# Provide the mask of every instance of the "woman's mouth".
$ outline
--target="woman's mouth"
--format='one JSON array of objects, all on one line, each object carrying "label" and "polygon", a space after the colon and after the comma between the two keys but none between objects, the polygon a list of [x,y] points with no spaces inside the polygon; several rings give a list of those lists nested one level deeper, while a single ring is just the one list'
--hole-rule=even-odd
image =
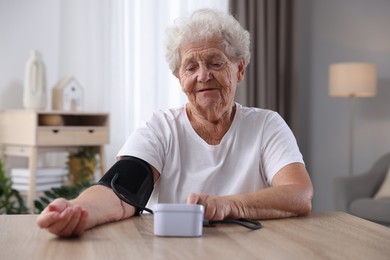
[{"label": "woman's mouth", "polygon": [[217,90],[214,88],[207,88],[203,89],[197,91],[199,92],[203,92]]}]

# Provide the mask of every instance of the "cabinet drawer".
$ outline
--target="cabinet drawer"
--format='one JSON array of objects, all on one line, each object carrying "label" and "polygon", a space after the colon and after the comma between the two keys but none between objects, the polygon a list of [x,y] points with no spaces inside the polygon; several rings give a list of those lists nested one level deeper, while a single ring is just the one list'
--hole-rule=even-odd
[{"label": "cabinet drawer", "polygon": [[8,145],[6,146],[4,146],[3,151],[4,154],[11,156],[23,156],[25,157],[30,155],[31,151],[31,147],[26,146]]},{"label": "cabinet drawer", "polygon": [[37,134],[37,145],[48,146],[55,146],[59,145],[63,146],[98,145],[107,144],[109,139],[108,135],[108,131],[107,127],[39,127]]}]

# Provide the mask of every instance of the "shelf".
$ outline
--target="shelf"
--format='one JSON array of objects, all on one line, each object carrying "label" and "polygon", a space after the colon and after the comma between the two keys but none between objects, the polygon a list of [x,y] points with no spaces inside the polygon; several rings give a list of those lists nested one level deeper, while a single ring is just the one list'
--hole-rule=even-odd
[{"label": "shelf", "polygon": [[71,146],[79,144],[82,145],[101,145],[109,142],[108,119],[108,113],[62,112],[23,110],[10,110],[1,112],[1,122],[0,126],[2,130],[0,137],[1,143],[14,145],[47,146],[56,146],[58,145]]},{"label": "shelf", "polygon": [[73,149],[85,146],[93,146],[99,151],[101,174],[105,173],[105,160],[104,145],[109,143],[109,118],[108,113],[75,112],[61,111],[45,111],[23,110],[8,110],[4,111],[0,111],[0,136],[1,152],[5,157],[10,156],[28,157],[29,185],[27,195],[28,199],[27,203],[29,208],[33,210],[33,202],[38,188],[34,185],[37,177],[37,156],[44,151],[49,152]]}]

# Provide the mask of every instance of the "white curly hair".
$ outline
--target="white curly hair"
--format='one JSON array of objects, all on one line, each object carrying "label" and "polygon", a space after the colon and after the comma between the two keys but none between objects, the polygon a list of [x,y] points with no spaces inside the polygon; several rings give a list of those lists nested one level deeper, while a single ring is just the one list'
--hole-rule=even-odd
[{"label": "white curly hair", "polygon": [[250,51],[250,35],[248,31],[244,29],[232,15],[219,11],[211,9],[201,9],[196,11],[189,17],[176,19],[174,25],[168,28],[166,34],[166,53],[165,57],[171,71],[176,72],[180,66],[180,49],[183,43],[188,42],[201,40],[216,36],[221,38],[225,47],[225,52],[230,59],[235,61],[243,59],[245,63],[245,66],[249,64],[251,56]]}]

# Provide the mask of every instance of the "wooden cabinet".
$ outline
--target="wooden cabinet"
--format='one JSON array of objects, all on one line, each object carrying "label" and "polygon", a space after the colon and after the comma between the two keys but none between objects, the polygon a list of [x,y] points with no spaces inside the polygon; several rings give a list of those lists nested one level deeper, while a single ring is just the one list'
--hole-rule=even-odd
[{"label": "wooden cabinet", "polygon": [[105,162],[104,145],[109,142],[109,115],[105,113],[73,112],[51,111],[17,110],[8,110],[0,112],[0,142],[4,159],[8,156],[20,156],[28,158],[28,165],[30,173],[29,186],[29,190],[27,196],[27,205],[32,211],[35,195],[36,163],[39,152],[46,152],[64,150],[69,150],[84,146],[95,146],[99,151],[101,173],[105,172]]}]

